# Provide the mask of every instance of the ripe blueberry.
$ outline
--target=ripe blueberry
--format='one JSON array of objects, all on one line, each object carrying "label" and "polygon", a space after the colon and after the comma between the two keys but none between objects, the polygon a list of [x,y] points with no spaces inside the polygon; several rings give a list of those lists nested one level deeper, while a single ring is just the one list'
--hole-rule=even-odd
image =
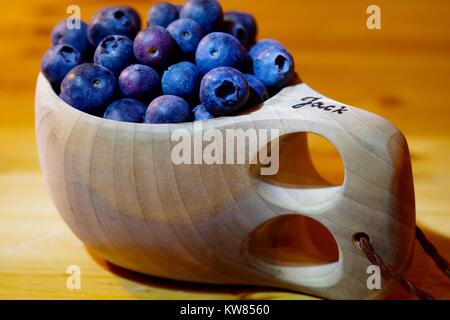
[{"label": "ripe blueberry", "polygon": [[115,92],[116,86],[116,79],[113,73],[108,69],[99,65],[89,63],[85,63],[77,66],[68,73],[61,84],[61,92],[60,97],[67,103],[75,108],[87,113],[96,114],[103,111],[105,107],[109,104]]},{"label": "ripe blueberry", "polygon": [[112,103],[108,106],[105,112],[103,118],[107,119],[125,122],[142,123],[144,119],[147,107],[141,102],[137,100],[129,98],[123,98]]},{"label": "ripe blueberry", "polygon": [[136,24],[136,18],[134,14],[130,13],[129,9],[124,9],[124,7],[107,7],[97,11],[93,16],[88,27],[88,38],[92,46],[96,47],[107,35],[121,35],[126,36],[133,40],[139,30]]},{"label": "ripe blueberry", "polygon": [[152,26],[139,32],[134,41],[134,53],[139,63],[147,65],[156,69],[161,69],[169,65],[173,58],[175,51],[175,43],[168,31],[162,27],[158,26]]},{"label": "ripe blueberry", "polygon": [[172,22],[178,19],[179,15],[178,10],[176,6],[170,3],[164,2],[160,2],[152,6],[148,13],[147,18],[147,26],[160,26],[165,28]]},{"label": "ripe blueberry", "polygon": [[202,75],[197,66],[189,62],[180,62],[168,68],[168,70],[164,72],[162,79],[162,90],[164,95],[173,95],[178,96],[184,99],[189,102],[196,102],[198,99],[200,83],[202,79]]},{"label": "ripe blueberry", "polygon": [[167,30],[178,45],[179,50],[180,50],[182,55],[187,58],[193,58],[199,43],[204,35],[203,31],[201,27],[198,23],[191,19],[181,18],[171,23],[167,28]]},{"label": "ripe blueberry", "polygon": [[246,48],[249,48],[255,41],[257,33],[257,25],[255,20],[253,16],[249,14],[244,12],[234,11],[229,11],[224,13],[225,28],[226,32],[232,35],[238,39]]},{"label": "ripe blueberry", "polygon": [[277,90],[288,84],[294,77],[295,70],[294,61],[290,53],[284,49],[272,46],[273,47],[268,47],[260,52],[253,60],[253,68],[255,77],[259,80],[270,90]]},{"label": "ripe blueberry", "polygon": [[56,45],[56,46],[47,50],[42,59],[41,64],[41,70],[43,74],[54,88],[59,90],[59,86],[66,75],[70,70],[81,63],[82,59],[81,55],[78,50],[73,47],[69,45]]},{"label": "ripe blueberry", "polygon": [[202,39],[199,44],[196,53],[196,63],[202,72],[206,73],[211,70],[218,67],[232,67],[238,69],[242,67],[245,58],[243,48],[239,41],[234,37],[228,34],[219,32],[209,34]]},{"label": "ripe blueberry", "polygon": [[148,103],[161,94],[161,79],[157,72],[153,69],[145,65],[135,64],[124,69],[121,73],[118,80],[119,88],[123,96],[140,100]]},{"label": "ripe blueberry", "polygon": [[75,23],[80,23],[80,28],[73,28],[69,29],[68,24],[70,25],[72,22],[65,19],[58,23],[53,29],[51,33],[51,42],[53,47],[60,44],[66,44],[71,46],[78,50],[80,54],[86,57],[91,49],[90,44],[87,37],[87,31],[88,27],[86,23],[81,20],[73,21]]},{"label": "ripe blueberry", "polygon": [[214,118],[206,109],[201,103],[200,105],[196,106],[193,110],[195,121],[200,121],[212,119]]},{"label": "ripe blueberry", "polygon": [[250,90],[250,94],[249,98],[247,102],[247,106],[251,107],[262,103],[268,99],[269,99],[269,94],[266,88],[263,83],[262,83],[253,75],[249,74],[245,74],[245,76],[248,82]]},{"label": "ripe blueberry", "polygon": [[233,68],[227,67],[221,67],[212,70],[206,74],[202,80],[200,90],[200,98],[201,102],[209,113],[216,117],[230,115],[239,110],[245,105],[249,97],[249,86],[246,77],[239,71]]},{"label": "ripe blueberry", "polygon": [[254,59],[260,54],[260,52],[269,47],[277,47],[275,48],[285,49],[284,47],[279,41],[271,39],[263,39],[252,46],[249,52],[250,56]]},{"label": "ripe blueberry", "polygon": [[121,71],[134,62],[135,59],[133,51],[133,41],[124,36],[112,35],[106,37],[101,41],[96,50],[94,56],[94,62],[103,66],[109,69],[117,76],[119,75]]},{"label": "ripe blueberry", "polygon": [[206,34],[217,31],[221,30],[223,26],[223,12],[221,6],[217,0],[189,0],[183,7],[180,12],[180,17],[192,19],[198,23]]},{"label": "ripe blueberry", "polygon": [[191,121],[192,116],[192,112],[187,102],[183,99],[179,97],[171,95],[164,95],[157,98],[151,102],[146,112],[145,118],[144,122],[153,124],[162,123],[179,123]]},{"label": "ripe blueberry", "polygon": [[122,10],[128,14],[132,18],[132,22],[135,26],[138,31],[141,29],[141,19],[139,13],[133,8],[129,6],[119,6],[118,9]]}]

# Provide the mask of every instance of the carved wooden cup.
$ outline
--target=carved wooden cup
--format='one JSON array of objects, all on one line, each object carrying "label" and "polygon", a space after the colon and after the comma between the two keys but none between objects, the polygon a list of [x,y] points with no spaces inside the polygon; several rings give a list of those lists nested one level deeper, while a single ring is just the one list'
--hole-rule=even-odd
[{"label": "carved wooden cup", "polygon": [[[288,162],[299,164],[306,181],[314,181],[301,186],[281,178],[260,175],[262,166],[247,164],[175,164],[172,160],[172,150],[180,141],[172,141],[172,134],[179,128],[195,134],[194,123],[158,125],[124,123],[102,119],[81,112],[63,102],[54,92],[44,77],[39,75],[36,91],[36,130],[41,168],[52,198],[61,216],[79,238],[101,256],[115,264],[142,273],[171,279],[218,284],[246,284],[279,287],[333,299],[379,298],[386,293],[391,281],[383,278],[381,290],[370,290],[367,285],[369,261],[353,241],[355,233],[367,233],[379,255],[400,271],[406,271],[412,259],[415,229],[415,211],[413,181],[407,142],[400,131],[383,118],[360,109],[340,104],[319,94],[304,84],[290,86],[249,114],[215,119],[201,123],[203,131],[214,127],[225,135],[226,129],[278,129],[281,136],[300,132],[288,152]],[[323,225],[333,236],[339,253],[337,260],[329,263],[291,264],[268,260],[257,254],[268,248],[252,249],[252,237],[276,219],[302,215]],[[344,163],[345,179],[341,186],[328,186],[320,183],[320,178],[309,160],[306,132],[315,133],[329,140],[338,150]]]}]

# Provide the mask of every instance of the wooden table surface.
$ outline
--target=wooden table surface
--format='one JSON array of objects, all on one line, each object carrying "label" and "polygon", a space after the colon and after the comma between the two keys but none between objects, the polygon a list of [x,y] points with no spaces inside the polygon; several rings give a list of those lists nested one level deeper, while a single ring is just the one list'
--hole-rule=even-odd
[{"label": "wooden table surface", "polygon": [[[450,2],[446,0],[418,0],[376,1],[382,12],[382,30],[367,30],[366,23],[368,2],[353,0],[340,1],[310,0],[251,0],[247,1],[223,0],[224,8],[252,11],[259,21],[260,37],[272,37],[280,40],[293,52],[301,78],[320,92],[335,99],[380,114],[394,123],[406,134],[411,150],[416,192],[417,222],[446,258],[450,260],[450,22]],[[65,16],[65,8],[74,1],[24,0],[2,2],[3,14],[0,23],[0,158],[0,298],[135,299],[261,299],[311,299],[305,295],[268,288],[211,286],[177,282],[138,275],[111,265],[91,253],[71,232],[61,219],[51,202],[40,174],[34,137],[33,114],[34,87],[42,54],[49,45],[49,34],[52,26]],[[423,289],[427,290],[440,299],[450,299],[450,281],[441,275],[431,261],[417,245],[412,267],[407,276]],[[79,265],[82,273],[82,290],[66,289],[66,270],[69,265]],[[109,4],[123,4],[127,1],[94,1],[81,0],[82,18],[86,20],[97,8]],[[143,14],[153,1],[128,1]],[[397,287],[389,298],[414,299]]]}]

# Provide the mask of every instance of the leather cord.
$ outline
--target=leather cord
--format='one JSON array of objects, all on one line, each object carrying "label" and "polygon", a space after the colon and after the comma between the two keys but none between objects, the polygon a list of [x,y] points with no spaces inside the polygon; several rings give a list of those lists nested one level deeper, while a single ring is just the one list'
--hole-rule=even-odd
[{"label": "leather cord", "polygon": [[[361,232],[356,240],[363,252],[371,263],[379,267],[381,272],[384,277],[398,281],[400,284],[406,291],[416,295],[419,300],[435,300],[435,298],[430,294],[418,288],[410,281],[377,254],[371,244],[368,236]],[[426,253],[430,256],[442,272],[450,278],[450,269],[449,264],[438,252],[434,245],[427,239],[422,231],[419,227],[416,227],[416,237]]]},{"label": "leather cord", "polygon": [[430,256],[441,271],[450,279],[450,268],[449,264],[438,252],[436,248],[426,237],[422,230],[418,227],[416,227],[416,237],[419,242],[426,253]]}]

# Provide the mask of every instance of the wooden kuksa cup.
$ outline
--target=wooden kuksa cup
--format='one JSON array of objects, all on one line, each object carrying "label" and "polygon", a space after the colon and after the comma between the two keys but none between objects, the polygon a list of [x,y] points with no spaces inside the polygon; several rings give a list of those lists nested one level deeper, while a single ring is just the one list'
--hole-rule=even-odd
[{"label": "wooden kuksa cup", "polygon": [[[58,97],[44,77],[39,74],[36,91],[36,131],[41,168],[52,198],[61,216],[80,239],[102,257],[122,267],[146,274],[172,279],[217,284],[246,284],[279,287],[333,299],[381,298],[388,290],[392,280],[383,279],[380,289],[369,289],[367,284],[369,261],[354,242],[355,233],[367,233],[377,253],[394,267],[405,273],[412,259],[415,234],[415,203],[410,157],[406,140],[400,131],[385,119],[360,109],[344,105],[321,95],[302,83],[288,87],[252,112],[232,117],[224,117],[203,122],[203,129],[278,129],[281,135],[299,132],[296,148],[289,149],[291,161],[300,161],[310,177],[316,174],[310,164],[305,132],[318,134],[331,142],[338,150],[344,163],[345,177],[343,185],[328,187],[311,185],[301,186],[264,178],[254,173],[255,166],[248,164],[173,164],[170,153],[176,142],[171,141],[171,132],[181,128],[193,132],[194,123],[153,125],[116,122],[89,115],[69,106]],[[334,237],[339,253],[338,261],[325,264],[286,265],[269,262],[254,255],[249,248],[250,235],[266,222],[286,214],[306,216],[322,224]]]}]

